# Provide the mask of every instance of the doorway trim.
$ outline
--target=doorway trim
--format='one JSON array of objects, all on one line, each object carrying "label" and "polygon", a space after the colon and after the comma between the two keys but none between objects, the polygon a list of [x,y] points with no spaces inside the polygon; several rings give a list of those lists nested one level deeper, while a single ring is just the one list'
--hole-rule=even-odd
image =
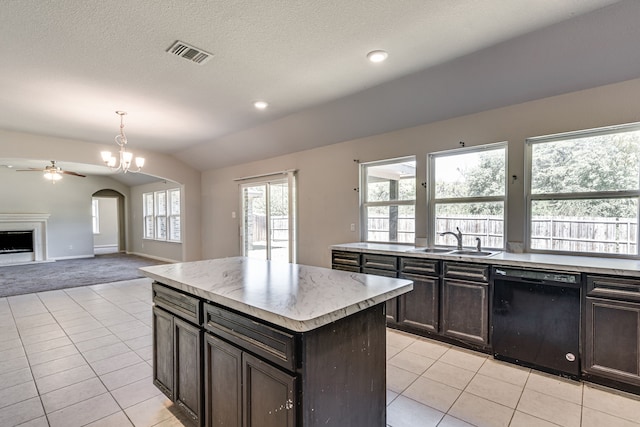
[{"label": "doorway trim", "polygon": [[117,198],[118,226],[118,252],[127,252],[126,239],[125,203],[125,196],[121,193],[115,190],[109,189],[102,189],[92,194],[92,198],[96,197],[107,198]]}]

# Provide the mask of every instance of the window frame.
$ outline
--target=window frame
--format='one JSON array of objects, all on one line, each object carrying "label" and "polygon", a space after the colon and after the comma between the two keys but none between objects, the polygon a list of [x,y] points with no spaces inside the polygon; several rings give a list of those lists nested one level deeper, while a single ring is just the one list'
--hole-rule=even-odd
[{"label": "window frame", "polygon": [[[154,239],[160,241],[166,241],[168,232],[167,217],[167,190],[161,190],[159,191],[154,191]],[[164,213],[162,213],[160,209],[161,203],[160,199],[164,198]],[[160,230],[161,229],[160,222],[164,221],[164,236],[161,235]]]},{"label": "window frame", "polygon": [[[439,204],[457,204],[491,202],[502,202],[504,207],[503,214],[503,247],[491,247],[487,246],[487,248],[499,250],[505,250],[507,242],[508,200],[508,179],[507,179],[509,167],[508,162],[508,140],[492,143],[469,147],[463,147],[442,151],[427,154],[427,182],[426,189],[427,219],[427,244],[431,247],[436,246],[436,206]],[[505,165],[505,183],[504,194],[501,196],[480,196],[449,198],[436,198],[435,160],[439,157],[448,157],[457,155],[496,150],[497,149],[504,149]],[[446,245],[447,248],[455,245]]]},{"label": "window frame", "polygon": [[[155,223],[154,212],[155,205],[153,192],[147,192],[143,194],[143,239],[153,240],[155,236]],[[147,219],[150,219],[153,226],[151,229],[151,233],[149,236],[147,225]],[[151,200],[151,212],[149,212],[149,204],[147,200],[150,196]]]},{"label": "window frame", "polygon": [[[533,194],[531,188],[533,180],[533,171],[532,146],[535,144],[611,134],[628,131],[640,131],[640,123],[626,124],[579,130],[529,138],[525,139],[525,151],[524,155],[525,171],[525,183],[524,187],[525,205],[525,242],[524,246],[526,252],[531,253],[615,258],[636,259],[640,258],[640,184],[637,190],[617,190],[567,193],[549,193]],[[633,198],[637,199],[636,226],[636,254],[631,254],[596,252],[589,252],[567,251],[548,249],[538,249],[532,248],[532,202],[550,200],[593,200],[620,199]]]},{"label": "window frame", "polygon": [[[182,222],[180,222],[179,240],[171,239],[171,219],[177,217],[181,219],[182,213],[182,188],[170,188],[172,189],[150,191],[142,193],[143,207],[143,240],[151,240],[174,243],[182,243]],[[170,204],[172,195],[177,192],[180,199],[180,214],[171,214],[171,208]],[[159,229],[161,220],[164,220],[165,226],[165,233],[164,237],[160,237]],[[152,235],[147,234],[147,220],[151,220],[153,225],[152,230]],[[164,213],[161,213],[159,209],[160,201],[164,197]],[[150,197],[152,201],[151,206],[151,212],[149,212],[147,200]]]},{"label": "window frame", "polygon": [[[415,155],[387,159],[363,163],[360,164],[360,184],[359,188],[360,196],[360,241],[368,243],[384,243],[410,246],[415,244],[416,236],[415,226],[417,218],[416,216],[417,184],[417,172],[414,176],[415,184],[415,190],[413,199],[409,200],[395,200],[372,202],[368,202],[367,172],[368,168],[372,167],[413,161],[416,165],[417,171],[417,159]],[[413,206],[414,210],[414,242],[385,241],[368,239],[368,220],[367,209],[370,207],[390,207],[393,206]]]},{"label": "window frame", "polygon": [[[234,181],[240,182],[238,186],[239,196],[240,228],[240,246],[243,256],[249,256],[247,248],[245,244],[246,216],[246,211],[247,207],[245,203],[244,192],[246,188],[250,187],[261,186],[265,186],[266,207],[270,206],[271,186],[286,183],[287,187],[288,243],[288,263],[297,263],[298,250],[297,209],[298,202],[297,187],[297,170],[292,169],[278,173],[262,175],[254,177],[239,178]],[[267,237],[266,259],[272,261],[272,252],[271,239]],[[266,234],[271,237],[271,227],[270,220],[266,220]],[[269,207],[266,212],[267,219],[271,216]],[[279,175],[286,175],[283,177],[276,177]]]},{"label": "window frame", "polygon": [[99,200],[96,198],[92,198],[92,222],[93,234],[95,235],[99,235],[100,233],[100,225],[99,204]]},{"label": "window frame", "polygon": [[[177,188],[167,190],[167,241],[174,242],[181,242],[182,232],[182,227],[181,214],[182,210],[181,203],[182,203],[181,190]],[[174,233],[173,219],[177,217],[178,219],[178,239],[173,239],[172,237]],[[177,192],[178,204],[179,208],[178,209],[178,214],[172,213],[173,200]]]}]

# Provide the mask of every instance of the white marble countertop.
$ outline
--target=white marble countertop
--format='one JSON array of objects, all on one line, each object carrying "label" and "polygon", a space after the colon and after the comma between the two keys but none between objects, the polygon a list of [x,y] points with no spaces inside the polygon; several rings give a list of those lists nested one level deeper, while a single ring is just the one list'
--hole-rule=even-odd
[{"label": "white marble countertop", "polygon": [[414,288],[411,280],[394,279],[302,265],[268,261],[239,257],[143,267],[139,270],[145,275],[161,283],[218,304],[267,321],[293,331],[302,332],[314,329],[408,292]]},{"label": "white marble countertop", "polygon": [[363,252],[434,259],[440,259],[454,261],[461,261],[495,265],[550,269],[555,269],[564,271],[616,275],[634,277],[640,277],[640,260],[632,259],[560,255],[532,253],[518,253],[498,252],[490,256],[482,257],[432,253],[416,252],[419,248],[409,245],[377,243],[365,243],[359,242],[333,245],[331,249],[355,252]]}]

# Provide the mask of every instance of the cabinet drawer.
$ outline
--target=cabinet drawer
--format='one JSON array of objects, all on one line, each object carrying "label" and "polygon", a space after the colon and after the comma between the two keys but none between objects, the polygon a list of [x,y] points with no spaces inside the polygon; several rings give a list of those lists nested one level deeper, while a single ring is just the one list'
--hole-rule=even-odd
[{"label": "cabinet drawer", "polygon": [[461,279],[488,282],[489,278],[489,265],[449,262],[444,262],[444,277],[451,278],[457,278]]},{"label": "cabinet drawer", "polygon": [[295,352],[295,336],[291,334],[224,309],[205,302],[204,307],[205,319],[203,328],[233,343],[243,349],[258,355],[290,371],[294,371],[296,367]]},{"label": "cabinet drawer", "polygon": [[587,275],[587,296],[593,296],[606,297],[636,301],[640,301],[640,280],[603,276]]},{"label": "cabinet drawer", "polygon": [[360,267],[360,253],[349,252],[337,251],[332,251],[332,265],[339,265],[356,267]]},{"label": "cabinet drawer", "polygon": [[359,266],[352,266],[337,264],[333,264],[331,269],[338,270],[352,272],[356,273],[360,273],[361,270]]},{"label": "cabinet drawer", "polygon": [[398,263],[397,262],[397,257],[393,256],[382,255],[368,254],[362,254],[362,268],[370,268],[388,270],[397,270]]},{"label": "cabinet drawer", "polygon": [[439,275],[439,261],[435,260],[429,260],[417,258],[400,258],[400,272],[403,273],[423,275],[434,276]]},{"label": "cabinet drawer", "polygon": [[202,321],[202,302],[198,298],[184,294],[178,291],[167,287],[155,281],[152,286],[153,302],[158,306],[178,316],[195,324],[200,325]]}]

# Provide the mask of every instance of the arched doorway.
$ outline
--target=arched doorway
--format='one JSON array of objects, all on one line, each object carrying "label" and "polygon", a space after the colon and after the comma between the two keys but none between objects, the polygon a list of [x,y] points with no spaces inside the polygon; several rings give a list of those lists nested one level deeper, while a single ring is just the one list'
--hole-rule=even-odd
[{"label": "arched doorway", "polygon": [[104,189],[96,192],[92,195],[92,210],[94,233],[94,254],[100,254],[118,252],[126,252],[125,204],[125,199],[124,195],[117,191],[110,189]]}]

